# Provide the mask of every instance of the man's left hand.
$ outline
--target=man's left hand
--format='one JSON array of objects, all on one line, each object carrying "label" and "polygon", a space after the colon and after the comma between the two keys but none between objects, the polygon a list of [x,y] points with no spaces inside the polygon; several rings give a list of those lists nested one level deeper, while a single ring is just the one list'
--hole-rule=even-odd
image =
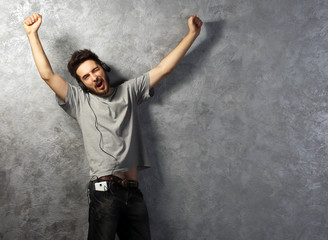
[{"label": "man's left hand", "polygon": [[190,32],[195,34],[198,35],[200,34],[201,28],[203,23],[199,17],[195,14],[189,18],[188,21],[189,30]]}]

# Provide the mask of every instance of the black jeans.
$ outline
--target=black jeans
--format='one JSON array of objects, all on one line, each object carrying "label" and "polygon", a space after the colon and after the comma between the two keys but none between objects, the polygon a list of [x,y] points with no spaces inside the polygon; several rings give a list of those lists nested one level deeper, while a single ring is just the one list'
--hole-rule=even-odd
[{"label": "black jeans", "polygon": [[94,186],[94,182],[90,182],[89,187],[90,204],[89,205],[89,223],[88,240],[114,240],[116,232],[120,239],[121,240],[150,240],[150,234],[148,213],[146,205],[144,201],[143,196],[139,188],[125,188],[116,183],[107,184],[111,187],[106,191],[95,191]]}]

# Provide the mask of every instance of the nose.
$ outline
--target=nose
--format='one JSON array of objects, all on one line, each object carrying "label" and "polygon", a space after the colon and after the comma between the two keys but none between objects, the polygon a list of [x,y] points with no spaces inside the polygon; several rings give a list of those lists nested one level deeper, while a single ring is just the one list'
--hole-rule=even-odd
[{"label": "nose", "polygon": [[90,76],[93,81],[96,81],[97,80],[97,76],[95,74],[91,73]]}]

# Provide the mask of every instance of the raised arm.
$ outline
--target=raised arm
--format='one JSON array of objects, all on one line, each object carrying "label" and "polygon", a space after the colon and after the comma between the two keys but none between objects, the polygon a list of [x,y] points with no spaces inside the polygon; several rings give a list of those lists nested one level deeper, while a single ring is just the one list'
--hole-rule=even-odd
[{"label": "raised arm", "polygon": [[189,32],[188,33],[173,51],[169,53],[169,55],[164,58],[157,67],[153,68],[149,73],[150,79],[150,88],[156,85],[161,79],[172,71],[176,67],[179,62],[184,56],[194,41],[199,35],[201,30],[202,22],[195,14],[188,19]]},{"label": "raised arm", "polygon": [[38,30],[42,22],[42,17],[39,13],[35,13],[29,17],[24,20],[24,27],[31,47],[34,60],[41,77],[60,98],[65,101],[67,90],[67,84],[65,80],[53,72],[52,68],[46,55],[44,51],[38,35]]}]

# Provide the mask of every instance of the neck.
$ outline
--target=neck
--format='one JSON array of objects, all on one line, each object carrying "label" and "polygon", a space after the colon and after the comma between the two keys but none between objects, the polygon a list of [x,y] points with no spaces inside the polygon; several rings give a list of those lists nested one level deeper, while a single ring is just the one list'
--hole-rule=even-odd
[{"label": "neck", "polygon": [[108,97],[113,91],[114,90],[110,87],[109,87],[107,92],[102,94],[94,93],[96,92],[91,92],[92,94],[97,96],[100,97]]}]

